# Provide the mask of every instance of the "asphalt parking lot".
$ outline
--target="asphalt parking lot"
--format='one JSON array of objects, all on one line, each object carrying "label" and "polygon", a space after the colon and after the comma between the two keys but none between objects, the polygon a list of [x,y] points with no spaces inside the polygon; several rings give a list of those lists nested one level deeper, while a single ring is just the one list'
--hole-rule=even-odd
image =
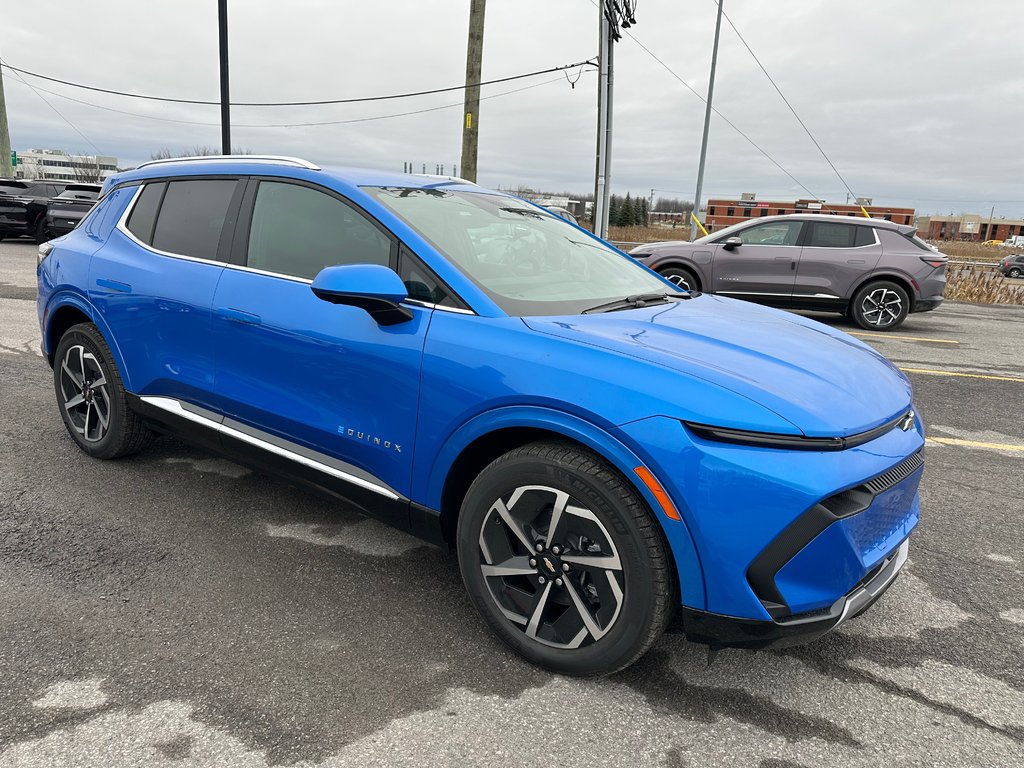
[{"label": "asphalt parking lot", "polygon": [[634,667],[606,680],[582,681],[550,675],[513,658],[478,619],[465,596],[454,557],[312,495],[166,438],[138,457],[111,463],[89,460],[67,437],[54,404],[50,370],[38,353],[33,244],[3,241],[0,251],[0,631],[0,768],[11,766],[528,765],[569,766],[1020,766],[1024,757],[1024,308],[946,304],[936,312],[913,316],[894,334],[868,334],[830,315],[818,318],[857,334],[908,372],[929,434],[920,526],[912,541],[910,563],[895,585],[867,614],[812,645],[780,651],[710,651],[671,634]]}]

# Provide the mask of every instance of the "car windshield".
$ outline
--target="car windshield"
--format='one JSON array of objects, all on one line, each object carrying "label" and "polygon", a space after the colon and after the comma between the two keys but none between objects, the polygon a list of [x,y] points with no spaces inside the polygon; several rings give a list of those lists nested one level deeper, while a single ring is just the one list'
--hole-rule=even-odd
[{"label": "car windshield", "polygon": [[515,198],[495,193],[455,191],[432,188],[377,187],[366,190],[423,236],[460,269],[506,313],[513,316],[577,314],[594,306],[641,294],[677,292],[638,264],[557,216]]},{"label": "car windshield", "polygon": [[19,183],[6,183],[0,180],[0,195],[10,195],[14,196],[23,195],[27,192],[25,186]]}]

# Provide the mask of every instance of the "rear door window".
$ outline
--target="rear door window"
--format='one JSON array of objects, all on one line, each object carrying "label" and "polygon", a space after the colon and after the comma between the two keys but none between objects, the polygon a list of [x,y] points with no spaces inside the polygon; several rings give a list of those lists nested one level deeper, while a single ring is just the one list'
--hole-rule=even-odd
[{"label": "rear door window", "polygon": [[827,222],[814,222],[810,235],[805,245],[811,247],[850,248],[858,246],[858,230],[862,228],[854,225]]},{"label": "rear door window", "polygon": [[221,236],[235,190],[238,183],[235,179],[201,179],[169,182],[160,207],[152,239],[153,248],[173,254],[177,254],[209,260],[216,260]]}]

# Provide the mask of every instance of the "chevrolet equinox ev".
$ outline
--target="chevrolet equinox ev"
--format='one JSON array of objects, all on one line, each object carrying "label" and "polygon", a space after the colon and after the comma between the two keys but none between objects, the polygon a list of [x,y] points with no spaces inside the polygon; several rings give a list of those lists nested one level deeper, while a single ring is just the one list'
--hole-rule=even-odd
[{"label": "chevrolet equinox ev", "polygon": [[865,610],[894,580],[907,559],[908,537],[918,521],[924,433],[907,378],[881,355],[852,337],[806,318],[722,296],[683,290],[580,228],[526,201],[457,179],[317,166],[294,158],[248,156],[150,162],[108,179],[102,199],[74,231],[39,248],[38,313],[60,416],[78,447],[100,460],[141,451],[156,433],[174,433],[196,445],[314,490],[456,552],[470,601],[502,640],[533,663],[575,676],[605,674],[634,662],[672,625],[698,642],[761,648],[819,637]]}]

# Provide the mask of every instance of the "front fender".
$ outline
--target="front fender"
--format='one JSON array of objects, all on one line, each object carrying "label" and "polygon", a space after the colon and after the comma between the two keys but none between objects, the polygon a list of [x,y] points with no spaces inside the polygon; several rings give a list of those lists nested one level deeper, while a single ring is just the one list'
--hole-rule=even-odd
[{"label": "front fender", "polygon": [[627,435],[614,435],[576,416],[554,409],[537,406],[506,406],[481,413],[468,421],[452,433],[436,453],[429,472],[416,474],[426,479],[414,484],[413,497],[432,509],[440,509],[445,482],[456,460],[467,447],[484,435],[506,428],[534,428],[556,433],[590,448],[616,467],[642,496],[658,521],[670,545],[675,561],[683,605],[702,609],[706,604],[704,580],[701,564],[690,532],[685,522],[669,518],[663,511],[653,493],[638,479],[634,468],[647,465],[632,448],[621,440]]}]

